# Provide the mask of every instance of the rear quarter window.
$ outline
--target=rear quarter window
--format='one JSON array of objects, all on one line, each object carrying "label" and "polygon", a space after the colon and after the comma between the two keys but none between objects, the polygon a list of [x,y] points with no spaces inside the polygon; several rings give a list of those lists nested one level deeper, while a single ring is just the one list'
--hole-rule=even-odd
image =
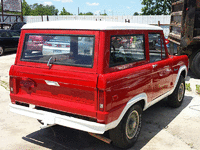
[{"label": "rear quarter window", "polygon": [[144,36],[145,35],[119,35],[117,36],[111,36],[110,56],[110,67],[119,66],[117,65],[122,65],[135,62],[141,61],[146,59],[145,53]]},{"label": "rear quarter window", "polygon": [[150,62],[156,62],[162,60],[166,58],[165,48],[164,46],[163,35],[158,33],[150,33],[148,34],[149,38],[149,50]]},{"label": "rear quarter window", "polygon": [[47,63],[51,58],[53,64],[71,66],[87,67],[92,68],[93,66],[94,43],[95,36],[85,36],[57,35],[48,35],[40,34],[42,35],[26,34],[25,39],[21,57],[21,61],[26,61],[40,63]]}]

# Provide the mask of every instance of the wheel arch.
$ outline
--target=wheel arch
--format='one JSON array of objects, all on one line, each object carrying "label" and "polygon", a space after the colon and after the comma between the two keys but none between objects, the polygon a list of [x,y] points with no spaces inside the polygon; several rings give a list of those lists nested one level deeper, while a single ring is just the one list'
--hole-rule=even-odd
[{"label": "wheel arch", "polygon": [[109,130],[114,128],[118,125],[125,115],[133,105],[137,104],[141,106],[142,110],[145,110],[147,107],[147,97],[146,93],[142,93],[134,97],[130,100],[129,100],[121,113],[117,120],[114,121],[106,125],[106,130]]},{"label": "wheel arch", "polygon": [[178,82],[181,75],[182,75],[185,79],[187,76],[188,71],[186,66],[184,65],[180,67],[175,81],[173,89],[171,90],[169,94],[172,94],[176,87]]},{"label": "wheel arch", "polygon": [[[186,77],[186,73],[187,75],[186,70],[183,70],[181,73],[181,74],[185,79]],[[179,77],[180,79],[180,76]]]}]

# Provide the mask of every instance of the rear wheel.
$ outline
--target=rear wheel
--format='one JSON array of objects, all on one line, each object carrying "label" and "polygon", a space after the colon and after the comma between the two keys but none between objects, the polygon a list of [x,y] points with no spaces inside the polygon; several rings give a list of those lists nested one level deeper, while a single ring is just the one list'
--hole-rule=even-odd
[{"label": "rear wheel", "polygon": [[140,105],[134,105],[134,106],[130,108],[126,114],[117,127],[109,131],[109,134],[112,141],[115,146],[122,148],[128,148],[134,145],[134,144],[138,138],[141,128],[141,121],[142,113],[142,109]]},{"label": "rear wheel", "polygon": [[0,47],[0,56],[4,54],[4,50],[3,47]]},{"label": "rear wheel", "polygon": [[167,101],[169,105],[170,106],[176,108],[180,106],[181,106],[182,103],[184,98],[185,90],[185,80],[183,76],[181,75],[178,82],[176,87],[173,93],[168,97],[168,101]]}]

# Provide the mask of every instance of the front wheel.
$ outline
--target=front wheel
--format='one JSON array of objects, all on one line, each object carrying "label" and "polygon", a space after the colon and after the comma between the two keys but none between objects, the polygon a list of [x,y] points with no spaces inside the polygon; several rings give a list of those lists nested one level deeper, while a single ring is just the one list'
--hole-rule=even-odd
[{"label": "front wheel", "polygon": [[126,114],[117,127],[109,131],[109,134],[112,141],[115,146],[122,148],[127,148],[132,147],[138,138],[141,128],[141,121],[142,113],[142,109],[140,105],[135,105],[131,107]]},{"label": "front wheel", "polygon": [[185,78],[181,75],[178,82],[176,87],[173,93],[168,97],[168,101],[167,101],[169,105],[170,106],[176,108],[180,106],[181,106],[182,103],[184,98],[185,90]]}]

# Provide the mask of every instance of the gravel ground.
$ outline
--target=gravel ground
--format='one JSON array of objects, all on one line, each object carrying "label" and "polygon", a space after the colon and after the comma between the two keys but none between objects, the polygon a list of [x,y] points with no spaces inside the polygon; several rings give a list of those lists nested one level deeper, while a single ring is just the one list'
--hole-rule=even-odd
[{"label": "gravel ground", "polygon": [[[8,75],[10,66],[13,64],[16,55],[12,53],[8,53],[5,55],[0,57],[0,118],[0,149],[3,150],[64,150],[76,150],[74,149],[83,150],[102,150],[100,149],[114,150],[119,149],[115,147],[98,140],[87,133],[60,126],[55,126],[44,129],[40,129],[40,124],[34,119],[9,112],[9,104],[10,102],[8,85],[9,79]],[[192,91],[190,92],[186,91],[184,102],[180,108],[174,109],[167,106],[166,98],[145,111],[143,114],[143,126],[138,141],[130,150],[140,150],[138,149],[147,150],[177,150],[181,149],[186,150],[195,150],[200,149],[200,96],[196,92],[195,85],[200,84],[200,80],[195,78],[190,71],[185,82],[191,84]]]}]

